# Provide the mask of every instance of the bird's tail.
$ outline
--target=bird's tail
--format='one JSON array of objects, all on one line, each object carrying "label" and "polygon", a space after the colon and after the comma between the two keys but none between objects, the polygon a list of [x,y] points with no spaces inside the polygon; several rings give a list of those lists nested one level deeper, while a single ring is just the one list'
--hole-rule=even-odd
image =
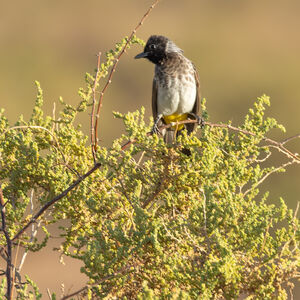
[{"label": "bird's tail", "polygon": [[176,130],[171,129],[173,128],[170,128],[166,129],[166,130],[164,134],[164,140],[166,144],[171,144],[175,143],[177,134]]},{"label": "bird's tail", "polygon": [[[181,134],[182,129],[180,130],[175,130],[171,128],[169,128],[165,130],[164,135],[164,140],[166,144],[174,144],[176,142],[176,138]],[[181,149],[181,152],[188,156],[192,155],[191,154],[191,152],[188,148],[185,148]]]}]

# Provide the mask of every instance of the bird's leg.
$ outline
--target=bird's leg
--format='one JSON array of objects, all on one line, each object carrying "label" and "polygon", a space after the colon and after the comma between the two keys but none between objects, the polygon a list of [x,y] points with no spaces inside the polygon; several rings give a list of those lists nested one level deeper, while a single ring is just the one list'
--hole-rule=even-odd
[{"label": "bird's leg", "polygon": [[197,124],[201,127],[199,128],[203,128],[205,124],[204,119],[200,116],[196,114],[191,112],[192,113],[188,113],[188,115],[192,117],[196,120],[197,120]]},{"label": "bird's leg", "polygon": [[159,114],[155,120],[154,119],[154,124],[151,131],[152,134],[159,134],[161,133],[158,127],[158,124],[162,117],[162,114],[160,114],[160,116]]}]

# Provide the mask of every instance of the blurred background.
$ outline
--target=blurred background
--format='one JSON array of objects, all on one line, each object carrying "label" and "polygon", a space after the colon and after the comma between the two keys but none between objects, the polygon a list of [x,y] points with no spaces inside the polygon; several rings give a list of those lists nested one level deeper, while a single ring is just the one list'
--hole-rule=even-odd
[{"label": "blurred background", "polygon": [[[300,110],[300,84],[299,80],[300,68],[300,2],[296,0],[251,0],[246,1],[234,0],[161,0],[136,35],[145,40],[152,34],[162,34],[172,39],[196,65],[200,75],[202,97],[206,98],[211,122],[225,122],[232,119],[233,125],[239,125],[257,97],[265,93],[271,97],[271,106],[267,111],[267,115],[274,117],[287,128],[287,133],[273,132],[270,137],[279,140],[300,132],[299,120]],[[102,0],[70,1],[46,0],[8,1],[0,0],[0,108],[5,108],[5,112],[12,125],[22,113],[27,119],[31,113],[36,94],[34,80],[40,81],[44,94],[46,112],[51,114],[54,102],[58,103],[59,95],[68,103],[76,104],[80,100],[77,92],[79,87],[84,87],[84,72],[93,73],[97,62],[96,54],[100,51],[104,53],[124,37],[129,35],[147,9],[152,4],[152,0],[124,0],[106,1]],[[107,146],[124,131],[122,122],[113,118],[112,111],[134,111],[145,105],[147,118],[151,116],[151,97],[153,65],[145,60],[134,61],[133,57],[143,49],[134,45],[122,58],[104,99],[101,115],[100,130],[101,143]],[[59,243],[53,240],[48,248],[37,254],[30,254],[25,263],[24,270],[40,287],[46,299],[46,287],[59,293],[62,283],[64,283],[66,293],[76,290],[84,285],[86,279],[79,271],[80,264],[66,259],[66,265],[58,264],[59,254],[50,250]],[[271,190],[270,201],[278,204],[280,195],[288,202],[290,208],[295,208],[300,195],[300,166],[289,168],[286,173],[270,176],[264,185],[264,190]],[[80,120],[86,133],[89,129],[89,114],[85,113]],[[291,150],[300,152],[300,141],[294,141],[288,145]]]}]

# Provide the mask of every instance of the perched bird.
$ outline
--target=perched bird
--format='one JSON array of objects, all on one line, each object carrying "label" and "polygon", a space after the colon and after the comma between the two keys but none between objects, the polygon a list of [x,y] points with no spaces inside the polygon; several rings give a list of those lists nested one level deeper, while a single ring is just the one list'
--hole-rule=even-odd
[{"label": "perched bird", "polygon": [[[148,40],[143,52],[134,57],[135,59],[146,58],[155,64],[155,72],[153,81],[152,98],[152,109],[154,121],[153,132],[159,133],[158,127],[164,124],[169,124],[178,121],[182,121],[191,117],[198,120],[201,125],[202,119],[197,115],[199,108],[199,82],[197,72],[192,62],[183,55],[183,51],[172,41],[166,37],[158,35],[152,35]],[[189,134],[195,129],[195,123],[191,123],[183,125],[173,126],[164,130],[161,132],[166,143],[173,144],[176,138],[185,126]]]}]

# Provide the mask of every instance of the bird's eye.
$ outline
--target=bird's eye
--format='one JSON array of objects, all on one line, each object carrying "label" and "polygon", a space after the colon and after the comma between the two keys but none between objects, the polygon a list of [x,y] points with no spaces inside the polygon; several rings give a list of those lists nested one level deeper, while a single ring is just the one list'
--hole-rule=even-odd
[{"label": "bird's eye", "polygon": [[150,44],[149,48],[151,49],[149,50],[153,50],[156,49],[156,45],[154,44]]}]

